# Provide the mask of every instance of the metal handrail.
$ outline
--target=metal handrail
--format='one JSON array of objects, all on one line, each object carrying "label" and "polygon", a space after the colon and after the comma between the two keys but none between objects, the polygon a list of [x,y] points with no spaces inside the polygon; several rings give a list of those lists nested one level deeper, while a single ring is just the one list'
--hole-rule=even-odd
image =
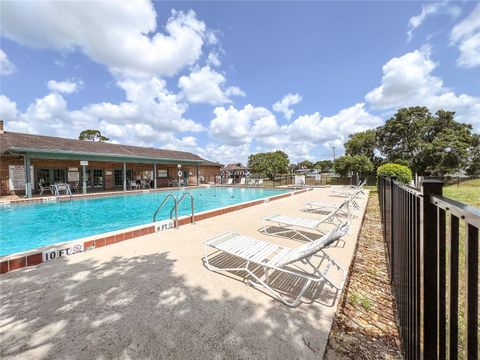
[{"label": "metal handrail", "polygon": [[174,206],[170,214],[170,218],[171,220],[172,211],[175,210],[175,226],[177,226],[178,220],[177,201],[176,197],[174,194],[170,193],[165,198],[155,212],[153,216],[153,222],[156,222],[156,217],[161,208],[163,207],[167,200],[171,197],[174,199]]},{"label": "metal handrail", "polygon": [[[194,209],[194,199],[193,195],[189,192],[184,192],[177,202],[176,203],[177,208],[178,206],[185,197],[187,195],[189,195],[191,199],[191,210],[192,222],[194,225],[195,221],[195,217],[194,219],[195,214]],[[174,209],[172,209],[170,213],[170,218],[171,216]]]}]

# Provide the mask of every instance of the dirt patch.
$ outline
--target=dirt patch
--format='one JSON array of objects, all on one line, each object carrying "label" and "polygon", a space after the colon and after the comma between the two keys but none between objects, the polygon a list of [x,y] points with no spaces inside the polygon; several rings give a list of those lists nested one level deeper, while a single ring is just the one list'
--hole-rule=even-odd
[{"label": "dirt patch", "polygon": [[402,359],[398,326],[395,319],[395,305],[391,290],[385,246],[383,241],[378,198],[377,193],[371,193],[369,199],[354,258],[351,268],[348,281],[335,317],[324,357],[325,360],[338,359]]}]

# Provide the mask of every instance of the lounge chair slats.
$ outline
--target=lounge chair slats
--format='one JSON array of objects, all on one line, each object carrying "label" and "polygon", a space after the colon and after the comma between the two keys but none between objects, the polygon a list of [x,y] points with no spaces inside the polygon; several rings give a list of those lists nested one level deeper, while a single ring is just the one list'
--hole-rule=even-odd
[{"label": "lounge chair slats", "polygon": [[[345,271],[334,261],[325,255],[328,262],[324,270],[320,271],[310,262],[310,258],[340,236],[345,234],[344,228],[349,223],[345,223],[336,227],[316,240],[295,248],[284,247],[268,242],[231,232],[218,235],[205,241],[205,261],[207,268],[213,271],[245,271],[255,280],[251,285],[265,288],[275,297],[287,305],[292,306],[298,305],[301,298],[312,282],[326,281],[339,290],[343,287],[344,279],[339,286],[328,277],[328,273],[333,265],[345,275]],[[269,270],[286,274],[291,278],[305,281],[304,285],[297,297],[292,301],[287,300],[284,296],[270,286]],[[224,268],[218,268],[210,263],[208,251],[210,247],[245,260],[245,265],[240,267]],[[298,261],[310,264],[314,269],[312,273],[306,271],[299,268],[291,269],[285,266]],[[264,271],[264,278],[260,278],[255,272],[262,267]],[[249,265],[253,263],[258,265],[253,271]]]}]

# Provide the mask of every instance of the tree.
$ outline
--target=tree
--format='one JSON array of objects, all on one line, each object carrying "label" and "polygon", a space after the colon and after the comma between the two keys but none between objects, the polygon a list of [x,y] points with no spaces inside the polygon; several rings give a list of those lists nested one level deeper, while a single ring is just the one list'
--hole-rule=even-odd
[{"label": "tree", "polygon": [[466,171],[468,175],[480,175],[480,135],[475,135],[475,139],[474,139],[472,148],[469,155],[468,164]]},{"label": "tree", "polygon": [[363,155],[357,155],[351,156],[345,155],[347,156],[342,156],[336,159],[334,163],[335,172],[342,176],[348,176],[350,172],[362,174],[364,175],[372,172],[374,168],[367,156]]},{"label": "tree", "polygon": [[110,140],[108,137],[102,135],[100,131],[98,130],[89,129],[81,132],[79,136],[79,140],[84,140],[91,141],[95,142],[96,141],[102,142]]},{"label": "tree", "polygon": [[345,154],[350,156],[359,155],[363,155],[367,156],[371,163],[377,165],[381,162],[381,158],[376,155],[378,143],[377,140],[377,133],[376,129],[371,129],[365,131],[349,135],[349,140],[344,144],[345,148]]},{"label": "tree", "polygon": [[409,167],[414,171],[423,175],[442,175],[453,172],[466,167],[469,155],[473,150],[475,142],[475,136],[472,132],[472,126],[454,121],[454,112],[439,110],[433,117],[427,107],[412,107],[401,109],[382,126],[377,129],[377,147],[389,162],[403,163],[407,162]]},{"label": "tree", "polygon": [[322,172],[329,172],[332,170],[333,166],[333,161],[329,160],[320,160],[315,163],[314,168]]},{"label": "tree", "polygon": [[432,116],[429,110],[425,107],[411,107],[401,109],[382,126],[377,129],[378,148],[388,161],[399,160],[410,160],[416,157],[424,146],[425,133],[429,124],[432,120]]},{"label": "tree", "polygon": [[305,160],[297,164],[299,168],[308,169],[312,170],[314,168],[314,164],[310,161],[309,160]]},{"label": "tree", "polygon": [[248,159],[248,166],[251,173],[260,174],[267,176],[271,179],[274,175],[279,174],[284,174],[288,172],[289,166],[289,162],[288,155],[282,151],[276,151],[274,152],[251,154]]}]

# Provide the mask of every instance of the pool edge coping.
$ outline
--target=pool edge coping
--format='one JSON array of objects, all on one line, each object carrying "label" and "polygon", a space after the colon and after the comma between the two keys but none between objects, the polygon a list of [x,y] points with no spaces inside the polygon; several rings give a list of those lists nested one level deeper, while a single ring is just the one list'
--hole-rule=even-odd
[{"label": "pool edge coping", "polygon": [[[23,268],[38,265],[44,262],[43,256],[44,252],[57,249],[62,246],[66,248],[74,244],[83,244],[83,251],[66,255],[70,256],[82,253],[130,239],[162,231],[156,231],[155,227],[158,222],[168,221],[168,219],[141,225],[139,225],[118,230],[90,236],[78,239],[54,244],[37,248],[23,252],[0,256],[0,275]],[[195,222],[218,216],[250,207],[296,195],[312,190],[312,188],[303,188],[305,189],[296,190],[281,194],[228,206],[196,213],[194,217]],[[190,215],[186,215],[178,218],[178,222],[177,226],[180,226],[192,223],[192,219]]]}]

